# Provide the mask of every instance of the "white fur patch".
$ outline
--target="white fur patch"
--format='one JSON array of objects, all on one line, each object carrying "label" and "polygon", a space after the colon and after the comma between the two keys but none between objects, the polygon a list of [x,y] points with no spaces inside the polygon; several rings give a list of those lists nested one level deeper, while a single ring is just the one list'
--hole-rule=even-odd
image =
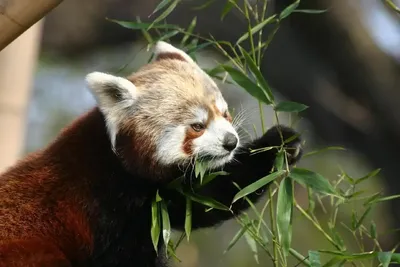
[{"label": "white fur patch", "polygon": [[227,112],[228,106],[226,102],[222,96],[223,95],[218,94],[217,99],[216,97],[216,102],[215,104],[218,110],[222,113],[224,113],[226,110]]},{"label": "white fur patch", "polygon": [[[100,72],[92,72],[86,76],[86,83],[96,100],[100,109],[105,116],[107,128],[109,133],[112,146],[114,149],[116,136],[117,135],[119,123],[125,118],[128,113],[126,109],[132,106],[135,102],[137,98],[137,90],[134,84],[127,79]],[[118,94],[118,100],[114,94],[117,92]]]},{"label": "white fur patch", "polygon": [[173,53],[178,54],[184,58],[184,59],[190,63],[191,63],[195,64],[191,57],[188,55],[183,51],[177,48],[170,44],[163,41],[158,41],[155,45],[154,50],[155,58],[159,57],[157,56],[164,53]]},{"label": "white fur patch", "polygon": [[183,152],[182,147],[185,137],[185,133],[186,131],[185,126],[179,126],[175,127],[171,127],[165,130],[160,139],[158,140],[157,145],[156,154],[156,158],[161,164],[166,165],[173,164],[177,162],[181,162],[181,161],[186,159],[187,155]]},{"label": "white fur patch", "polygon": [[215,168],[223,165],[230,161],[233,157],[234,151],[230,152],[226,151],[223,146],[223,139],[227,133],[231,133],[235,135],[238,140],[237,148],[239,145],[239,137],[232,124],[223,118],[218,118],[211,122],[206,130],[203,135],[195,139],[193,142],[194,148],[193,146],[194,153],[200,155],[204,154],[208,155],[212,157],[214,156],[218,159],[209,161],[210,167]]},{"label": "white fur patch", "polygon": [[195,123],[203,123],[207,121],[208,117],[209,116],[207,111],[205,109],[201,108],[200,108],[195,111],[195,121],[192,122]]}]

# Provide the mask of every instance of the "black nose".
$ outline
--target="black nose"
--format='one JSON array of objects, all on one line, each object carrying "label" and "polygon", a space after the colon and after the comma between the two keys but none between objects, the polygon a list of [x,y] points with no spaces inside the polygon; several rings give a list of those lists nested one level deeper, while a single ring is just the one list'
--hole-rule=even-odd
[{"label": "black nose", "polygon": [[237,145],[238,141],[237,137],[234,134],[230,133],[226,133],[223,140],[223,148],[227,150],[227,151],[231,151],[235,149]]}]

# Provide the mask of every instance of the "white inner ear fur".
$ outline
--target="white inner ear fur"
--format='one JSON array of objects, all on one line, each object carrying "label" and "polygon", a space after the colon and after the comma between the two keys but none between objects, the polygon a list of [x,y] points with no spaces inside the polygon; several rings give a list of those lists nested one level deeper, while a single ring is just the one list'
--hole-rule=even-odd
[{"label": "white inner ear fur", "polygon": [[158,41],[155,45],[154,50],[155,58],[157,58],[160,54],[169,53],[173,53],[178,54],[184,58],[187,62],[195,64],[195,63],[191,57],[183,51],[177,48],[170,44],[163,41]]},{"label": "white inner ear fur", "polygon": [[119,123],[126,117],[127,111],[126,109],[130,107],[135,103],[138,94],[137,89],[133,83],[122,77],[113,76],[113,75],[100,72],[92,72],[86,76],[86,83],[97,102],[100,109],[105,116],[107,129],[108,130],[113,150],[115,147],[115,141],[118,130]]}]

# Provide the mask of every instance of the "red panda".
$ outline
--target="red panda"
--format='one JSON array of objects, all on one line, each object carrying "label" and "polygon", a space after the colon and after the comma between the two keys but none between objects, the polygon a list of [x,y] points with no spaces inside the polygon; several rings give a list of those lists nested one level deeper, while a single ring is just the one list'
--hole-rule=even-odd
[{"label": "red panda", "polygon": [[[97,106],[80,117],[62,131],[55,141],[42,150],[27,156],[0,176],[0,267],[65,267],[116,266],[167,267],[165,253],[155,253],[150,235],[151,215],[151,202],[157,191],[167,201],[172,228],[184,229],[185,200],[182,195],[166,186],[172,180],[185,174],[190,182],[194,160],[207,161],[210,171],[224,169],[228,174],[215,179],[202,188],[200,193],[212,197],[229,206],[237,190],[232,181],[243,187],[268,174],[273,165],[277,149],[250,155],[250,150],[270,146],[280,146],[282,138],[286,139],[298,134],[292,129],[284,126],[274,126],[261,137],[249,143],[241,142],[228,111],[228,106],[214,81],[183,51],[165,42],[158,42],[155,47],[155,59],[128,77],[124,78],[98,72],[87,74],[87,85],[97,102]],[[231,218],[233,213],[219,210],[204,211],[204,206],[193,202],[192,213],[192,228],[211,227]],[[297,162],[301,156],[300,138],[296,137],[288,143],[290,164]],[[236,215],[248,207],[245,201],[238,201],[231,207]],[[262,195],[255,193],[248,196],[255,201]]]}]

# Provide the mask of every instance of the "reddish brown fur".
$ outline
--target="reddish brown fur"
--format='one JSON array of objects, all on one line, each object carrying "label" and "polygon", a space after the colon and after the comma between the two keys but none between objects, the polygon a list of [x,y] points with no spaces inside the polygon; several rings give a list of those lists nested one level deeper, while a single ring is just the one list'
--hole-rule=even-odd
[{"label": "reddish brown fur", "polygon": [[198,132],[192,129],[193,128],[188,128],[186,132],[185,138],[183,144],[183,150],[186,154],[190,155],[193,154],[193,140],[199,137],[203,134],[205,130],[200,131]]},{"label": "reddish brown fur", "polygon": [[[102,117],[98,109],[94,109],[83,116],[63,132],[58,139],[45,150],[30,155],[0,176],[0,265],[9,267],[16,266],[27,267],[24,262],[25,257],[34,258],[30,266],[70,266],[62,263],[65,258],[79,260],[88,257],[93,248],[93,231],[90,225],[90,219],[85,211],[85,203],[91,203],[90,188],[90,181],[102,176],[113,164],[107,157],[111,152],[110,146]],[[83,159],[87,165],[79,164]]]},{"label": "reddish brown fur", "polygon": [[186,61],[183,56],[177,53],[162,53],[158,55],[157,60],[170,59],[175,59],[183,61]]}]

